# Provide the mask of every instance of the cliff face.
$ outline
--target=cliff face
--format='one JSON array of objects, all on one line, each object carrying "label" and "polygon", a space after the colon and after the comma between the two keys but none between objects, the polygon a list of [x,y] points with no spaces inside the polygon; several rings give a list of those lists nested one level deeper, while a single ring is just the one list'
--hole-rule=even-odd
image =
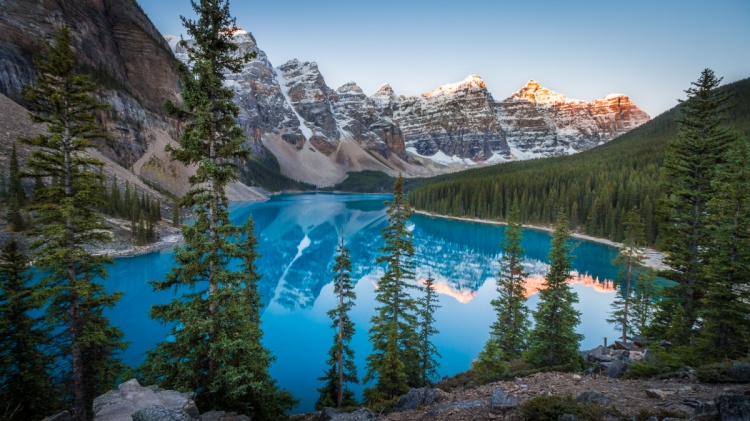
[{"label": "cliff face", "polygon": [[20,93],[23,86],[32,84],[35,76],[34,57],[46,50],[46,42],[62,24],[69,25],[73,36],[73,48],[84,70],[92,74],[94,81],[99,85],[101,98],[110,104],[111,109],[103,116],[112,140],[99,142],[103,154],[125,168],[131,168],[143,158],[156,138],[162,136],[175,137],[176,125],[163,116],[162,104],[165,99],[177,100],[179,87],[175,60],[167,44],[134,0],[21,0],[3,2],[3,11],[0,15],[0,92],[21,103]]},{"label": "cliff face", "polygon": [[18,99],[20,90],[24,85],[32,83],[34,75],[33,56],[45,50],[45,41],[63,24],[70,26],[74,37],[73,47],[86,69],[94,73],[99,82],[107,88],[122,88],[143,104],[147,110],[160,112],[164,98],[176,100],[178,96],[177,74],[175,70],[175,61],[167,44],[153,25],[134,0],[20,0],[3,2],[3,12],[0,17],[0,92],[14,99]]},{"label": "cliff face", "polygon": [[[406,146],[414,153],[424,156],[431,156],[441,153],[451,157],[466,159],[476,162],[489,160],[496,154],[502,157],[508,157],[509,148],[494,112],[494,101],[485,84],[479,76],[473,75],[458,83],[446,85],[417,97],[401,97],[393,106],[393,121],[399,125],[404,134]],[[386,110],[390,109],[391,102],[380,100]],[[377,95],[382,98],[383,91]]]},{"label": "cliff face", "polygon": [[[183,194],[188,188],[187,178],[192,170],[170,160],[163,149],[166,144],[174,143],[179,131],[178,123],[164,115],[162,104],[165,99],[179,100],[179,79],[176,69],[177,62],[168,45],[134,0],[16,0],[3,2],[0,17],[0,93],[22,104],[21,89],[26,85],[32,84],[36,74],[34,58],[45,53],[46,44],[63,24],[70,27],[73,39],[71,47],[76,54],[83,71],[89,73],[97,84],[99,97],[111,107],[100,116],[111,138],[98,141],[99,157],[107,163],[105,170],[110,175],[124,170],[177,195]],[[3,143],[13,142],[13,137],[0,137]]]},{"label": "cliff face", "polygon": [[[601,144],[649,120],[625,95],[613,95],[591,102],[570,100],[532,81],[505,100],[497,102],[478,75],[418,96],[399,97],[387,83],[369,98],[354,81],[332,90],[314,62],[290,61],[275,68],[249,32],[239,31],[235,36],[242,52],[255,52],[256,58],[245,64],[240,72],[227,75],[227,85],[233,88],[240,111],[238,121],[248,133],[246,146],[256,154],[273,154],[285,176],[325,186],[344,179],[347,171],[371,169],[397,174],[428,176],[468,166],[574,153]],[[32,83],[35,76],[33,57],[44,51],[52,33],[64,23],[72,28],[73,48],[86,72],[90,72],[100,88],[99,94],[112,108],[101,115],[112,138],[99,144],[101,154],[148,181],[177,194],[184,193],[191,170],[171,161],[162,148],[178,139],[179,124],[163,114],[163,100],[179,101],[178,61],[188,62],[175,37],[162,37],[134,0],[0,0],[3,10],[0,14],[0,92],[19,102],[22,87]]]},{"label": "cliff face", "polygon": [[609,141],[622,134],[645,123],[650,119],[648,115],[633,104],[627,96],[617,94],[589,102],[571,99],[540,86],[538,82],[530,80],[525,86],[508,98],[496,104],[495,108],[496,116],[513,150],[513,158],[522,159],[527,157],[563,155],[579,152]]}]

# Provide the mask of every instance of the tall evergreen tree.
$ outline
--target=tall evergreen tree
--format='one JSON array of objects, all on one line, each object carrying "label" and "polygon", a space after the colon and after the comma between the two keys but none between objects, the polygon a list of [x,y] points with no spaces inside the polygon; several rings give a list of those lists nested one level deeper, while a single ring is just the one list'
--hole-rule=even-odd
[{"label": "tall evergreen tree", "polygon": [[394,184],[394,196],[387,210],[388,224],[383,230],[384,245],[381,249],[383,255],[377,259],[377,263],[385,263],[386,267],[377,289],[376,300],[380,305],[376,308],[376,313],[371,319],[369,334],[374,352],[367,357],[367,372],[364,381],[378,380],[375,388],[365,392],[368,401],[389,400],[407,391],[409,387],[420,384],[419,363],[419,353],[417,329],[417,300],[411,297],[410,291],[419,290],[419,286],[408,281],[414,280],[414,250],[411,233],[407,226],[407,221],[414,211],[403,193],[403,178],[400,174]]},{"label": "tall evergreen tree", "polygon": [[51,342],[50,328],[43,318],[36,318],[32,314],[40,311],[45,306],[45,300],[38,288],[34,287],[29,266],[30,260],[21,250],[16,238],[12,238],[0,251],[0,399],[7,410],[5,417],[22,420],[40,419],[51,414],[60,407],[59,389],[51,377],[55,358],[53,350],[48,349]]},{"label": "tall evergreen tree", "polygon": [[528,310],[525,304],[526,300],[525,291],[525,280],[528,276],[522,263],[524,250],[521,246],[522,232],[519,208],[515,203],[511,209],[508,219],[508,225],[505,230],[504,253],[500,263],[500,268],[496,282],[498,296],[491,302],[496,313],[497,319],[491,326],[490,341],[495,341],[502,353],[502,358],[507,361],[520,358],[525,350],[529,327]]},{"label": "tall evergreen tree", "polygon": [[708,228],[711,233],[712,245],[707,263],[703,269],[709,285],[699,313],[703,322],[700,334],[700,342],[703,355],[710,359],[737,358],[746,356],[750,350],[750,324],[747,319],[750,312],[750,282],[747,277],[750,272],[750,166],[750,145],[746,138],[738,138],[729,150],[726,164],[718,169],[714,183],[715,195],[708,204],[709,215]]},{"label": "tall evergreen tree", "polygon": [[608,322],[612,323],[620,330],[622,342],[626,342],[629,335],[634,335],[642,329],[649,318],[650,300],[654,298],[648,291],[653,288],[651,284],[655,276],[652,269],[645,267],[642,248],[645,244],[644,226],[638,208],[633,208],[628,213],[626,219],[623,246],[612,264],[621,268],[618,272],[617,279],[620,283],[621,290],[611,305],[612,311]]},{"label": "tall evergreen tree", "polygon": [[530,333],[528,350],[525,357],[530,363],[538,367],[558,366],[562,365],[576,367],[580,364],[578,351],[579,343],[583,339],[583,335],[576,333],[575,329],[580,322],[580,312],[574,309],[573,305],[578,302],[578,296],[568,284],[571,277],[571,255],[572,247],[569,242],[570,233],[567,219],[562,209],[558,216],[556,227],[553,233],[549,258],[550,268],[539,294],[540,296],[537,310],[532,313],[536,324]]},{"label": "tall evergreen tree", "polygon": [[21,210],[26,198],[24,190],[21,181],[21,173],[19,163],[17,157],[16,145],[14,141],[9,164],[8,200],[8,206],[7,219],[14,231],[19,232],[24,229],[24,222]]},{"label": "tall evergreen tree", "polygon": [[[682,117],[678,121],[680,128],[677,138],[669,142],[664,164],[666,198],[662,207],[665,219],[662,236],[662,247],[667,256],[665,261],[671,268],[667,276],[678,283],[669,293],[671,301],[667,307],[681,306],[684,314],[681,328],[674,326],[670,329],[690,333],[694,328],[701,300],[705,296],[708,284],[702,269],[708,259],[706,252],[711,248],[707,205],[716,192],[712,183],[716,169],[724,160],[728,144],[734,139],[725,123],[729,94],[717,91],[721,81],[711,69],[706,69],[687,91],[687,99],[681,102]],[[670,338],[685,342],[684,334],[682,338]]]},{"label": "tall evergreen tree", "polygon": [[[234,92],[223,84],[226,72],[238,72],[250,56],[236,54],[239,48],[232,38],[237,28],[230,14],[228,0],[203,0],[190,2],[199,20],[181,19],[194,43],[180,42],[188,53],[189,65],[181,67],[183,87],[181,108],[167,101],[167,110],[186,121],[178,148],[168,148],[172,158],[184,164],[196,166],[196,174],[190,177],[191,189],[183,199],[181,205],[192,209],[196,216],[193,225],[181,227],[186,244],[175,251],[175,264],[164,280],[152,282],[154,289],[160,291],[180,288],[182,297],[164,305],[153,306],[151,312],[153,318],[171,326],[173,340],[163,342],[149,352],[143,370],[146,375],[158,380],[163,387],[200,391],[198,398],[200,407],[238,411],[260,420],[281,418],[295,403],[289,392],[280,390],[267,373],[272,357],[261,344],[260,307],[256,283],[259,277],[254,271],[254,237],[251,222],[240,228],[230,222],[225,186],[236,178],[236,161],[248,155],[241,145],[247,136],[235,121],[239,110],[232,100]],[[244,259],[246,270],[234,270],[229,263],[234,259]],[[242,244],[242,235],[252,244]],[[136,194],[132,202],[139,202]]]},{"label": "tall evergreen tree", "polygon": [[344,243],[344,238],[342,234],[334,265],[334,291],[338,300],[338,305],[327,313],[332,321],[332,327],[335,331],[334,343],[329,352],[328,368],[325,372],[325,376],[318,379],[326,382],[322,389],[318,389],[320,396],[316,404],[317,409],[334,406],[338,407],[356,405],[353,392],[346,387],[346,383],[358,383],[354,358],[354,352],[350,345],[355,330],[349,314],[354,305],[356,297],[353,284],[350,277],[351,267],[349,252]]},{"label": "tall evergreen tree", "polygon": [[419,301],[419,354],[420,386],[423,387],[429,386],[438,375],[437,369],[439,366],[437,359],[440,355],[436,347],[432,342],[432,338],[439,333],[435,325],[435,320],[434,316],[435,312],[439,307],[437,293],[434,286],[434,280],[430,273],[425,281],[425,294]]},{"label": "tall evergreen tree", "polygon": [[496,282],[498,296],[490,302],[495,310],[497,319],[491,326],[490,335],[472,368],[475,374],[475,381],[481,383],[497,380],[508,368],[508,361],[520,358],[526,349],[529,325],[528,310],[526,306],[525,281],[529,274],[524,269],[522,261],[524,251],[521,246],[522,232],[519,207],[514,202],[508,215],[508,225],[505,230],[505,239],[503,243],[503,255],[500,261],[500,268]]},{"label": "tall evergreen tree", "polygon": [[0,200],[6,201],[8,198],[8,189],[7,184],[8,182],[4,173],[0,173]]},{"label": "tall evergreen tree", "polygon": [[115,305],[122,294],[108,294],[100,281],[106,277],[104,264],[112,261],[108,257],[89,253],[86,247],[109,239],[109,230],[101,214],[101,196],[98,192],[101,162],[86,156],[85,150],[93,146],[92,139],[105,137],[101,126],[96,123],[96,115],[105,107],[93,98],[95,86],[88,77],[77,73],[69,29],[64,27],[54,35],[55,46],[51,47],[47,58],[37,63],[38,76],[34,87],[27,88],[24,92],[35,122],[47,124],[47,133],[22,141],[37,147],[26,164],[35,176],[49,177],[54,181],[36,193],[33,207],[36,217],[32,234],[38,238],[32,245],[36,268],[43,274],[37,286],[51,299],[46,311],[50,322],[60,327],[65,340],[61,355],[70,356],[70,383],[75,419],[88,420],[93,398],[112,388],[117,377],[124,368],[117,354],[126,347],[121,330],[111,326],[102,311]]}]

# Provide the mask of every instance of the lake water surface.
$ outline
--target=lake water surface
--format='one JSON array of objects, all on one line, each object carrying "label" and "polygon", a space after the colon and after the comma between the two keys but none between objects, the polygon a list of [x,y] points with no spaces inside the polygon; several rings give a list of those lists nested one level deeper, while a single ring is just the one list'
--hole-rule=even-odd
[{"label": "lake water surface", "polygon": [[[383,273],[383,268],[375,263],[382,245],[381,230],[386,224],[385,204],[388,195],[300,194],[275,196],[267,202],[232,204],[231,219],[241,225],[251,214],[254,219],[261,257],[256,263],[263,276],[259,286],[264,306],[262,321],[264,343],[276,357],[270,374],[301,401],[295,412],[312,411],[317,394],[333,335],[326,312],[335,305],[331,282],[334,253],[343,229],[351,256],[357,299],[352,315],[356,331],[353,343],[359,377],[365,374],[365,358],[371,351],[367,334],[374,306],[375,284]],[[434,339],[441,356],[439,374],[446,377],[467,370],[488,337],[489,327],[495,317],[490,302],[495,296],[495,282],[504,230],[502,226],[415,215],[409,221],[413,229],[418,279],[425,279],[430,272],[436,280],[441,306],[435,316],[440,333]],[[173,262],[173,252],[169,250],[136,257],[118,258],[109,268],[108,290],[125,292],[123,299],[108,315],[114,324],[121,327],[131,345],[123,355],[126,363],[137,367],[143,360],[145,351],[167,336],[169,329],[150,319],[148,313],[151,304],[166,302],[173,298],[172,292],[153,292],[147,280],[163,279]],[[616,291],[613,282],[617,270],[610,265],[617,252],[616,248],[581,240],[574,250],[574,289],[581,299],[576,308],[583,313],[577,330],[586,336],[580,346],[586,350],[602,343],[604,337],[615,338],[617,334],[605,320]],[[546,274],[550,237],[545,231],[523,230],[526,270],[531,273],[527,288],[529,309],[535,309],[538,299],[537,288]],[[361,399],[362,384],[353,388]]]}]

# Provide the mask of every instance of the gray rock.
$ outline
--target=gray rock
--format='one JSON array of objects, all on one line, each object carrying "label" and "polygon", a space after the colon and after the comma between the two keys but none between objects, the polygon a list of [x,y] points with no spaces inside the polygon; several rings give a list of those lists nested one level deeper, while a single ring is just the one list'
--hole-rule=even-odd
[{"label": "gray rock", "polygon": [[648,397],[653,398],[665,400],[668,396],[674,395],[674,391],[665,390],[661,389],[648,389],[644,391]]},{"label": "gray rock", "polygon": [[73,421],[73,419],[71,415],[68,411],[63,411],[58,413],[44,418],[42,421]]},{"label": "gray rock", "polygon": [[734,362],[731,367],[729,371],[729,375],[734,381],[739,382],[750,382],[750,362]]},{"label": "gray rock", "polygon": [[493,392],[492,396],[491,405],[490,405],[492,410],[505,409],[509,409],[514,408],[518,406],[518,401],[512,396],[503,390],[498,388]]},{"label": "gray rock", "polygon": [[351,413],[340,413],[332,418],[331,417],[331,421],[375,421],[376,417],[371,411],[365,408],[361,408]]},{"label": "gray rock", "polygon": [[250,417],[243,415],[239,415],[233,412],[228,413],[223,411],[210,411],[203,414],[199,416],[200,421],[251,421]]},{"label": "gray rock", "polygon": [[193,420],[199,418],[199,411],[193,399],[195,395],[191,393],[183,393],[151,387],[143,387],[136,380],[132,379],[120,385],[117,390],[110,391],[96,398],[93,404],[95,421],[131,421],[140,411],[145,410],[138,415],[143,420]]},{"label": "gray rock", "polygon": [[583,391],[576,399],[576,401],[587,404],[591,404],[595,403],[600,404],[605,404],[610,402],[611,398],[603,394],[593,391]]},{"label": "gray rock", "polygon": [[396,412],[411,410],[415,410],[421,407],[431,406],[448,398],[449,395],[445,392],[439,389],[427,388],[410,389],[406,394],[401,396],[392,410]]},{"label": "gray rock", "polygon": [[607,368],[607,372],[608,378],[613,379],[622,376],[627,370],[627,365],[621,360],[616,360],[608,364]]},{"label": "gray rock", "polygon": [[468,410],[478,408],[487,408],[487,402],[483,400],[469,400],[471,401],[466,401],[446,403],[438,405],[433,408],[424,415],[423,418],[428,419],[439,419],[439,414],[446,411],[457,410],[461,411],[464,410]]},{"label": "gray rock", "polygon": [[157,405],[153,405],[139,410],[132,414],[132,421],[191,421],[194,419],[179,409],[172,409]]},{"label": "gray rock", "polygon": [[328,407],[324,407],[322,411],[320,412],[318,417],[317,420],[320,421],[329,421],[336,416],[340,414],[340,411],[334,408]]},{"label": "gray rock", "polygon": [[750,420],[750,396],[740,395],[720,395],[713,400],[720,420],[723,421],[745,421]]},{"label": "gray rock", "polygon": [[591,362],[613,362],[616,358],[611,355],[611,350],[600,345],[598,347],[588,351],[588,355],[587,359]]}]

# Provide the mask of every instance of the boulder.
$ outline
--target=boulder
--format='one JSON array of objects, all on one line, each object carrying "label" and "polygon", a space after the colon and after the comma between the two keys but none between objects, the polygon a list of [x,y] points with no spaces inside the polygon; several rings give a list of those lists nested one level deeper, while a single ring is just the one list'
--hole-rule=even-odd
[{"label": "boulder", "polygon": [[421,407],[429,406],[447,399],[449,395],[445,392],[439,389],[427,388],[410,389],[406,394],[401,396],[392,410],[396,412],[411,410],[415,410]]},{"label": "boulder", "polygon": [[613,348],[616,350],[626,350],[628,351],[636,349],[636,346],[632,343],[625,342],[621,341],[615,341],[613,344]]},{"label": "boulder", "polygon": [[499,388],[492,393],[491,408],[493,410],[502,410],[516,408],[518,405],[518,401],[512,396],[503,390]]},{"label": "boulder", "polygon": [[607,374],[609,379],[613,379],[622,376],[627,370],[627,365],[621,360],[615,360],[607,365]]},{"label": "boulder", "polygon": [[214,411],[210,411],[203,414],[199,416],[200,421],[251,421],[251,418],[245,415],[239,415],[234,412]]},{"label": "boulder", "polygon": [[674,391],[667,390],[661,389],[648,389],[646,390],[645,391],[646,395],[651,398],[661,399],[663,400],[670,396],[674,394]]},{"label": "boulder", "polygon": [[591,362],[610,362],[615,360],[616,358],[611,355],[611,349],[601,346],[601,345],[589,351],[588,350],[587,360]]},{"label": "boulder", "polygon": [[745,421],[750,420],[750,397],[743,395],[722,395],[714,398],[714,404],[718,414],[718,418],[722,421]]},{"label": "boulder", "polygon": [[153,405],[134,412],[131,416],[132,421],[191,421],[194,419],[180,409],[168,408],[158,405]]},{"label": "boulder", "polygon": [[317,421],[329,421],[334,417],[340,414],[340,411],[334,408],[328,407],[324,407],[322,411],[320,412],[318,416]]},{"label": "boulder", "polygon": [[576,399],[576,401],[581,403],[588,404],[605,404],[610,402],[611,398],[603,394],[593,391],[583,391]]},{"label": "boulder", "polygon": [[340,413],[332,417],[330,421],[374,421],[377,417],[369,410],[365,408],[361,408],[351,413]]},{"label": "boulder", "polygon": [[117,390],[110,391],[94,399],[93,406],[95,421],[134,421],[162,420],[166,421],[175,420],[197,420],[199,416],[199,411],[194,401],[195,393],[182,393],[174,391],[160,389],[156,387],[143,387],[134,378],[120,385]]},{"label": "boulder", "polygon": [[746,382],[750,382],[750,362],[734,362],[731,367],[729,371],[729,377],[735,381],[744,383]]}]

